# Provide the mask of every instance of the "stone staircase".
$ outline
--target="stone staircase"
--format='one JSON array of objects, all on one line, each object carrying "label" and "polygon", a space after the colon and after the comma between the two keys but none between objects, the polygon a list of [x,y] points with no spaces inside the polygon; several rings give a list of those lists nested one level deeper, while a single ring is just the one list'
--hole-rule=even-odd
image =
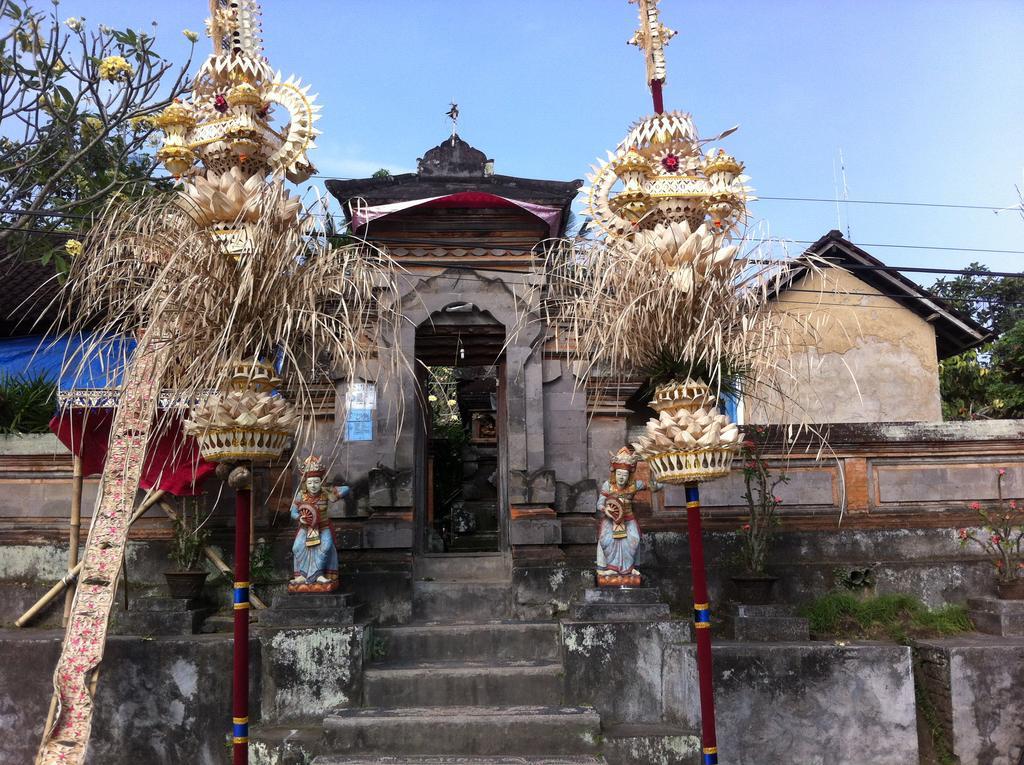
[{"label": "stone staircase", "polygon": [[367,665],[364,675],[363,707],[334,710],[325,717],[319,755],[313,765],[447,763],[494,765],[529,763],[580,765],[605,762],[599,755],[601,743],[599,715],[591,708],[563,705],[561,649],[558,624],[512,622],[508,564],[499,554],[427,558],[417,560],[412,625],[375,629],[373,640],[381,646],[381,656]]}]

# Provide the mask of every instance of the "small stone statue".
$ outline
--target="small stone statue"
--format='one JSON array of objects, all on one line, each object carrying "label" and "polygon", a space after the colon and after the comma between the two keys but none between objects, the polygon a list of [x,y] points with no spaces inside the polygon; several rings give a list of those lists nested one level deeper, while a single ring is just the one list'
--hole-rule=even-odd
[{"label": "small stone statue", "polygon": [[301,481],[290,508],[290,514],[299,524],[292,550],[294,559],[293,576],[289,583],[288,592],[334,592],[338,586],[338,557],[328,512],[328,503],[349,495],[349,487],[324,486],[323,480],[325,469],[321,458],[310,456],[303,463]]},{"label": "small stone statue", "polygon": [[[624,446],[611,458],[609,479],[602,484],[596,508],[600,514],[596,563],[598,586],[640,586],[642,582],[641,574],[634,564],[642,533],[633,513],[633,496],[647,487],[644,481],[632,478],[638,459],[633,446]],[[661,485],[652,481],[649,488],[653,491],[661,490]]]}]

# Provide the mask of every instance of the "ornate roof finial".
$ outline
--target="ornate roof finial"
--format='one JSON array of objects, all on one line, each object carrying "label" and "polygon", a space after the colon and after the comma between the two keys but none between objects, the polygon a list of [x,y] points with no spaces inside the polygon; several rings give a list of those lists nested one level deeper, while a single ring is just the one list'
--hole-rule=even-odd
[{"label": "ornate roof finial", "polygon": [[640,27],[627,42],[644,51],[645,56],[647,81],[651,89],[655,104],[655,111],[659,114],[663,112],[661,89],[666,80],[666,66],[664,52],[664,46],[678,33],[660,23],[658,7],[659,0],[629,0],[630,3],[637,3],[639,10]]}]

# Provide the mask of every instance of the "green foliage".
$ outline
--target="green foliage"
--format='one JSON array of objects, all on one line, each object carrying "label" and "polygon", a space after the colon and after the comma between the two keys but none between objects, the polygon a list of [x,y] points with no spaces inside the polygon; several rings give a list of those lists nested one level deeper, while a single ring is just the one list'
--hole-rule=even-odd
[{"label": "green foliage", "polygon": [[170,560],[182,571],[198,570],[200,558],[209,540],[210,532],[206,524],[212,514],[212,510],[207,513],[202,512],[201,498],[188,497],[183,500],[179,515],[174,519],[172,540],[169,555]]},{"label": "green foliage", "polygon": [[1014,500],[1005,500],[1003,493],[1004,467],[996,470],[997,493],[998,499],[996,503],[986,503],[974,502],[969,506],[978,516],[980,529],[962,528],[958,531],[962,547],[972,544],[982,549],[989,557],[1001,581],[1009,582],[1024,575],[1024,508]]},{"label": "green foliage", "polygon": [[[152,184],[156,163],[151,150],[155,140],[151,117],[188,88],[187,75],[191,59],[178,69],[155,51],[155,37],[137,30],[90,26],[77,17],[61,21],[55,9],[48,13],[34,8],[32,2],[2,2],[5,29],[0,34],[0,121],[5,126],[0,143],[0,208],[16,211],[0,214],[0,249],[28,258],[54,262],[58,270],[65,271],[70,257],[64,243],[88,227],[90,217],[113,199],[143,195],[157,188],[169,188],[169,181]],[[121,62],[120,76],[111,76],[111,60]]]},{"label": "green foliage", "polygon": [[655,361],[640,371],[649,379],[648,390],[644,393],[652,395],[656,387],[674,380],[690,379],[707,384],[713,390],[717,390],[723,395],[738,395],[740,383],[748,376],[745,370],[723,358],[721,367],[710,367],[706,361],[677,358],[667,351],[663,351]]},{"label": "green foliage", "polygon": [[250,558],[250,582],[255,585],[267,584],[274,581],[275,568],[272,551],[272,547],[265,539],[259,538],[253,548]]},{"label": "green foliage", "polygon": [[34,377],[27,377],[20,375],[2,375],[0,379],[0,434],[49,433],[49,423],[55,412],[56,404],[56,384],[42,375]]},{"label": "green foliage", "polygon": [[385,168],[381,168],[374,172],[371,177],[375,179],[382,179],[391,178],[392,176],[391,172]]},{"label": "green foliage", "polygon": [[741,540],[740,559],[745,573],[762,575],[767,554],[780,522],[778,514],[782,501],[775,493],[776,487],[791,480],[785,473],[774,474],[764,458],[767,430],[763,427],[757,427],[749,440],[744,442],[739,456],[742,461],[745,491],[743,497],[748,509],[747,520],[738,531]]},{"label": "green foliage", "polygon": [[[944,419],[950,420],[1024,417],[1024,279],[980,275],[938,279],[930,289],[953,307],[1001,336],[995,343],[944,360],[940,366],[940,383]],[[987,272],[988,268],[980,263],[971,263],[966,270]]]},{"label": "green foliage", "polygon": [[867,598],[860,598],[848,592],[831,592],[819,598],[800,611],[808,619],[811,632],[819,638],[887,639],[905,643],[911,638],[935,637],[955,634],[973,629],[965,609],[958,605],[949,605],[931,611],[917,597],[901,594],[890,594]]}]

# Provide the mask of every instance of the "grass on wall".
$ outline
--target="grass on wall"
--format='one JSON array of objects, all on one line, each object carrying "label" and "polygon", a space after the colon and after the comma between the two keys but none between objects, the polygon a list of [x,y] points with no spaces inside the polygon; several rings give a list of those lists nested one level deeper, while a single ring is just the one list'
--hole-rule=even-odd
[{"label": "grass on wall", "polygon": [[808,619],[812,636],[821,639],[855,639],[890,640],[905,644],[909,639],[947,636],[972,630],[973,626],[963,606],[947,605],[937,609],[930,609],[912,595],[890,594],[868,597],[859,597],[850,593],[834,592],[823,596],[802,609],[801,613]]}]

